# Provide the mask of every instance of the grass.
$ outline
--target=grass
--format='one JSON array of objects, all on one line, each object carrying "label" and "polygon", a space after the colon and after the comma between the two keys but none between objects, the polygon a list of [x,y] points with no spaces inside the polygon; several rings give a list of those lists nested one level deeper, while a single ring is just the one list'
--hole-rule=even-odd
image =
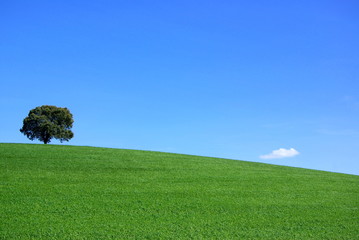
[{"label": "grass", "polygon": [[359,239],[359,176],[223,159],[155,152],[115,149],[50,145],[8,144],[0,144],[0,204],[0,239],[287,239]]}]

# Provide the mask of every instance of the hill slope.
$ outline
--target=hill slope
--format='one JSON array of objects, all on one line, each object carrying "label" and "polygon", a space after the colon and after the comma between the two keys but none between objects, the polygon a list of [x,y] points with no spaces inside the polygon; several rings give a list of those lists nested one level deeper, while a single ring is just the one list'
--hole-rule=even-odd
[{"label": "hill slope", "polygon": [[0,224],[0,239],[186,239],[190,238],[205,239],[359,239],[359,176],[334,173],[231,160],[155,152],[70,146],[14,144],[0,144],[1,189]]}]

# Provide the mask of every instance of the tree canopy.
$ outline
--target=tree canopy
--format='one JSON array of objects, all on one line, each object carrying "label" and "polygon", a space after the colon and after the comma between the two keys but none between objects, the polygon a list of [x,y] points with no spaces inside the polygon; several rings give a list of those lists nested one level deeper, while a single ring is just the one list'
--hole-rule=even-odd
[{"label": "tree canopy", "polygon": [[50,143],[52,138],[58,139],[61,142],[65,141],[69,141],[74,135],[71,130],[74,121],[73,116],[67,108],[62,108],[54,106],[47,105],[43,105],[35,108],[30,111],[28,115],[23,121],[23,127],[19,130],[31,140],[37,139],[41,141],[45,144]]}]

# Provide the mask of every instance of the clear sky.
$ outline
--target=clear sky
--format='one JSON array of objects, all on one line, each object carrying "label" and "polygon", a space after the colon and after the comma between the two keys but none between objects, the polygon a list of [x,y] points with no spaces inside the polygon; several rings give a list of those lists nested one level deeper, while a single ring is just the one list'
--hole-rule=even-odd
[{"label": "clear sky", "polygon": [[359,4],[358,0],[244,1],[237,0],[211,1],[205,0],[157,1],[15,1],[0,1],[0,83],[1,95],[0,142],[31,143],[19,130],[29,110],[37,106],[52,105],[69,108],[75,119],[74,129],[75,137],[68,144],[162,151],[255,161],[354,174],[359,174]]}]

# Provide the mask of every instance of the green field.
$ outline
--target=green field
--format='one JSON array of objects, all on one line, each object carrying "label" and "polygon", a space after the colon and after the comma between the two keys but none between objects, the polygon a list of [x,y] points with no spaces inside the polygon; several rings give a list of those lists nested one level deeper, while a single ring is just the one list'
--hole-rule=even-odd
[{"label": "green field", "polygon": [[1,191],[0,206],[0,239],[287,239],[359,239],[359,176],[224,159],[146,151],[51,145],[11,144],[0,144]]}]

